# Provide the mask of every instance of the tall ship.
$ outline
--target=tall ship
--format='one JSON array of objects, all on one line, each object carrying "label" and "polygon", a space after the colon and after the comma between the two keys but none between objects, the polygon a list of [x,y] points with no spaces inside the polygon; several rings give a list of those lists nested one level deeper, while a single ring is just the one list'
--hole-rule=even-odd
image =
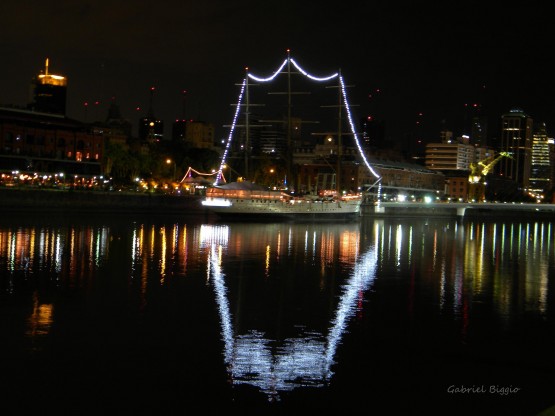
[{"label": "tall ship", "polygon": [[[214,184],[206,190],[203,206],[219,216],[229,219],[242,219],[273,220],[280,219],[296,221],[325,221],[353,220],[360,216],[363,192],[356,177],[364,175],[373,186],[379,183],[381,178],[368,162],[363,151],[354,126],[346,93],[346,86],[340,72],[324,77],[316,77],[305,71],[287,52],[287,57],[271,77],[263,78],[251,74],[248,69],[242,83],[234,117]],[[323,136],[323,140],[312,139],[320,145],[305,145],[304,150],[311,158],[320,157],[320,167],[315,167],[314,163],[299,161],[299,157],[293,158],[294,151],[304,145],[299,132],[301,123],[320,123],[305,120],[293,113],[292,96],[305,93],[292,90],[292,76],[301,76],[313,83],[324,83],[326,88],[334,88],[338,91],[336,104],[328,106],[337,109],[335,120],[337,128],[332,132],[311,133]],[[280,77],[286,92],[267,92],[287,99],[286,103],[280,106],[286,109],[280,120],[267,119],[255,108],[263,105],[252,103],[251,92],[253,87],[266,83],[274,82]],[[345,134],[350,136],[353,151],[349,154],[349,169],[345,169],[345,158],[342,138]],[[238,174],[235,181],[227,181],[225,175],[227,168]],[[240,175],[230,165],[240,166],[245,175]],[[237,130],[241,130],[239,144],[233,140]],[[271,128],[276,124],[284,127],[279,133]],[[347,170],[352,177],[349,182],[342,177]],[[345,121],[351,131],[344,133],[342,125]]]}]

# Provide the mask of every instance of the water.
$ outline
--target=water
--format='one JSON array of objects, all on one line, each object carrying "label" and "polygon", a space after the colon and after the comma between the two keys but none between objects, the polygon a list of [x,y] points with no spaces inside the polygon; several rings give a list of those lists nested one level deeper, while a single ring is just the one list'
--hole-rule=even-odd
[{"label": "water", "polygon": [[33,218],[5,215],[0,221],[0,310],[2,406],[13,406],[21,413],[45,410],[77,414],[122,413],[161,414],[191,414],[242,411],[248,414],[326,414],[331,411],[343,414],[481,414],[534,415],[555,404],[555,234],[554,223],[547,221],[490,221],[438,219],[364,219],[347,224],[269,224],[212,222],[193,217],[63,217]]}]

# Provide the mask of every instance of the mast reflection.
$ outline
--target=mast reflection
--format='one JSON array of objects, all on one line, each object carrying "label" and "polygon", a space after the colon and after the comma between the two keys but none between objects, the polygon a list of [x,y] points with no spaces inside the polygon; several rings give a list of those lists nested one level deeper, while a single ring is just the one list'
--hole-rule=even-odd
[{"label": "mast reflection", "polygon": [[[229,290],[226,284],[226,274],[222,267],[223,259],[229,240],[229,226],[203,226],[204,241],[210,248],[208,263],[208,276],[213,284],[220,317],[222,338],[224,342],[224,360],[233,385],[247,384],[255,387],[267,395],[269,400],[279,400],[280,392],[289,391],[299,387],[322,387],[328,383],[333,374],[332,368],[336,351],[350,319],[361,307],[359,301],[361,296],[371,285],[374,279],[377,261],[375,245],[359,256],[360,231],[347,230],[339,233],[339,245],[334,247],[329,238],[318,238],[321,230],[312,232],[289,228],[288,233],[287,251],[291,252],[296,237],[302,239],[305,254],[312,253],[319,244],[321,250],[326,252],[322,259],[333,259],[337,255],[332,251],[337,250],[340,256],[347,257],[352,261],[352,271],[341,287],[339,300],[327,332],[311,329],[303,328],[299,336],[286,338],[282,340],[269,336],[266,332],[252,328],[240,333],[235,328],[229,300]],[[280,232],[276,237],[276,244],[278,248],[282,238]],[[271,243],[266,246],[267,252],[271,250]],[[309,234],[314,241],[308,244]],[[267,257],[265,263],[268,268],[269,261]]]}]

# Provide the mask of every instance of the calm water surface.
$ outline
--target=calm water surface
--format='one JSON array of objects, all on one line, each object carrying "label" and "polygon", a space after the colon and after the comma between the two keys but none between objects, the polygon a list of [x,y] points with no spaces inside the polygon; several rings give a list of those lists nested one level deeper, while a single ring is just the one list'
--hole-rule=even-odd
[{"label": "calm water surface", "polygon": [[329,410],[343,414],[477,414],[534,415],[555,404],[555,223],[547,221],[459,221],[448,219],[363,219],[359,222],[342,224],[272,224],[212,222],[199,218],[71,217],[31,218],[5,215],[0,220],[0,271],[1,397],[4,406],[15,406],[20,413],[49,410],[69,414],[130,413],[153,414],[212,414],[240,410],[254,414],[324,414]]}]

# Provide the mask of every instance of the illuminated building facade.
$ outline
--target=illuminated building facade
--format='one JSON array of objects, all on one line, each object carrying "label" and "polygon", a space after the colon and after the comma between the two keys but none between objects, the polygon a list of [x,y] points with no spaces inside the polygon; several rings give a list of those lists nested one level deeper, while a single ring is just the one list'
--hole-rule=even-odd
[{"label": "illuminated building facade", "polygon": [[502,115],[501,144],[498,150],[501,152],[509,152],[512,158],[503,158],[497,165],[497,171],[499,175],[514,182],[521,191],[525,191],[529,188],[532,157],[532,146],[533,120],[520,109],[513,109],[509,113]]},{"label": "illuminated building facade", "polygon": [[28,108],[34,111],[54,114],[65,115],[66,113],[67,79],[66,77],[49,73],[49,59],[46,59],[45,70],[32,80],[31,87],[31,102]]},{"label": "illuminated building facade", "polygon": [[9,108],[0,108],[0,169],[10,171],[16,170],[31,172],[57,173],[62,172],[74,174],[93,175],[101,175],[104,150],[104,138],[102,134],[92,131],[87,125],[75,120],[68,119],[63,116]]},{"label": "illuminated building facade", "polygon": [[552,187],[553,169],[553,138],[548,138],[545,123],[542,123],[534,133],[532,139],[531,162],[531,168],[528,192],[539,199],[544,197],[546,192],[551,191]]}]

